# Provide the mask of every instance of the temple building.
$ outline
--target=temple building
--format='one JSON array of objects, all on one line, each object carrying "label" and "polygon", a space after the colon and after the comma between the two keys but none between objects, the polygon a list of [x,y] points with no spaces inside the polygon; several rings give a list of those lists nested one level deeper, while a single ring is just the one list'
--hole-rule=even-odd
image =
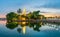
[{"label": "temple building", "polygon": [[[22,13],[18,16],[18,20],[25,21],[26,20],[25,15],[26,17],[26,9],[24,9]],[[21,24],[25,25],[27,23],[25,22],[20,22],[17,24]]]},{"label": "temple building", "polygon": [[26,23],[27,22],[23,22],[27,19],[25,18],[26,14],[26,9],[24,9],[22,13],[18,16],[18,20],[24,21],[22,22],[18,22],[18,24],[23,26],[22,29],[22,33],[25,34],[26,32],[26,25],[25,27]]}]

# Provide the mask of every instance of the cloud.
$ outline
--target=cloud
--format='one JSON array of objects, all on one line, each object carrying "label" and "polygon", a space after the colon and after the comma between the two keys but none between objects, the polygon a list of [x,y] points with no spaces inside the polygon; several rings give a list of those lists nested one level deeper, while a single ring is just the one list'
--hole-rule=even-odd
[{"label": "cloud", "polygon": [[47,17],[49,17],[60,16],[60,9],[52,8],[29,8],[28,10],[32,12],[33,11],[35,11],[40,10],[40,14],[45,15]]},{"label": "cloud", "polygon": [[52,8],[40,8],[41,11],[44,12],[56,13],[60,13],[60,9]]},{"label": "cloud", "polygon": [[8,1],[3,0],[5,1],[0,0],[0,6],[1,4],[0,9],[0,15],[2,13],[6,14],[11,11],[12,11],[16,12],[19,8],[24,9],[25,7],[27,11],[29,11],[40,10],[42,12],[46,12],[42,14],[48,14],[52,15],[50,14],[54,15],[52,14],[56,15],[55,14],[59,15],[60,13],[60,0],[26,0],[28,1],[24,0],[8,0],[10,1],[6,0]]}]

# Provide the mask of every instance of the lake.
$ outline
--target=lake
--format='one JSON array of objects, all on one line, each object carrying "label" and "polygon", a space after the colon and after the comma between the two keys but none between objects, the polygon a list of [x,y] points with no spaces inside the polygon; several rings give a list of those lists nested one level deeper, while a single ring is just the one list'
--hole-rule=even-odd
[{"label": "lake", "polygon": [[0,37],[60,37],[60,24],[48,23],[46,23],[40,22],[38,26],[38,23],[36,24],[37,23],[33,24],[28,25],[28,24],[23,26],[19,25],[12,25],[14,24],[10,25],[8,25],[7,26],[6,21],[0,21]]}]

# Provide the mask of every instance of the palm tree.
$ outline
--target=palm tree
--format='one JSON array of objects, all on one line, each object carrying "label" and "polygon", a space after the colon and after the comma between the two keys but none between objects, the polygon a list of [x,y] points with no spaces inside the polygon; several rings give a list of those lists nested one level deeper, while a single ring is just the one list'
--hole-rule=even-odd
[{"label": "palm tree", "polygon": [[33,13],[32,18],[37,19],[40,11],[33,11],[32,15]]}]

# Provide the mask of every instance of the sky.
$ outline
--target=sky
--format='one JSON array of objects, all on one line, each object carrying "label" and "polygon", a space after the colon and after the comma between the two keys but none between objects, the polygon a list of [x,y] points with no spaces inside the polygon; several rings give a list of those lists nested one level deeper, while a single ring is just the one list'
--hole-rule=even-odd
[{"label": "sky", "polygon": [[0,17],[5,17],[6,14],[10,12],[16,12],[20,7],[23,11],[24,8],[28,11],[40,10],[40,11],[45,13],[40,13],[46,16],[60,16],[60,0],[0,0]]}]

